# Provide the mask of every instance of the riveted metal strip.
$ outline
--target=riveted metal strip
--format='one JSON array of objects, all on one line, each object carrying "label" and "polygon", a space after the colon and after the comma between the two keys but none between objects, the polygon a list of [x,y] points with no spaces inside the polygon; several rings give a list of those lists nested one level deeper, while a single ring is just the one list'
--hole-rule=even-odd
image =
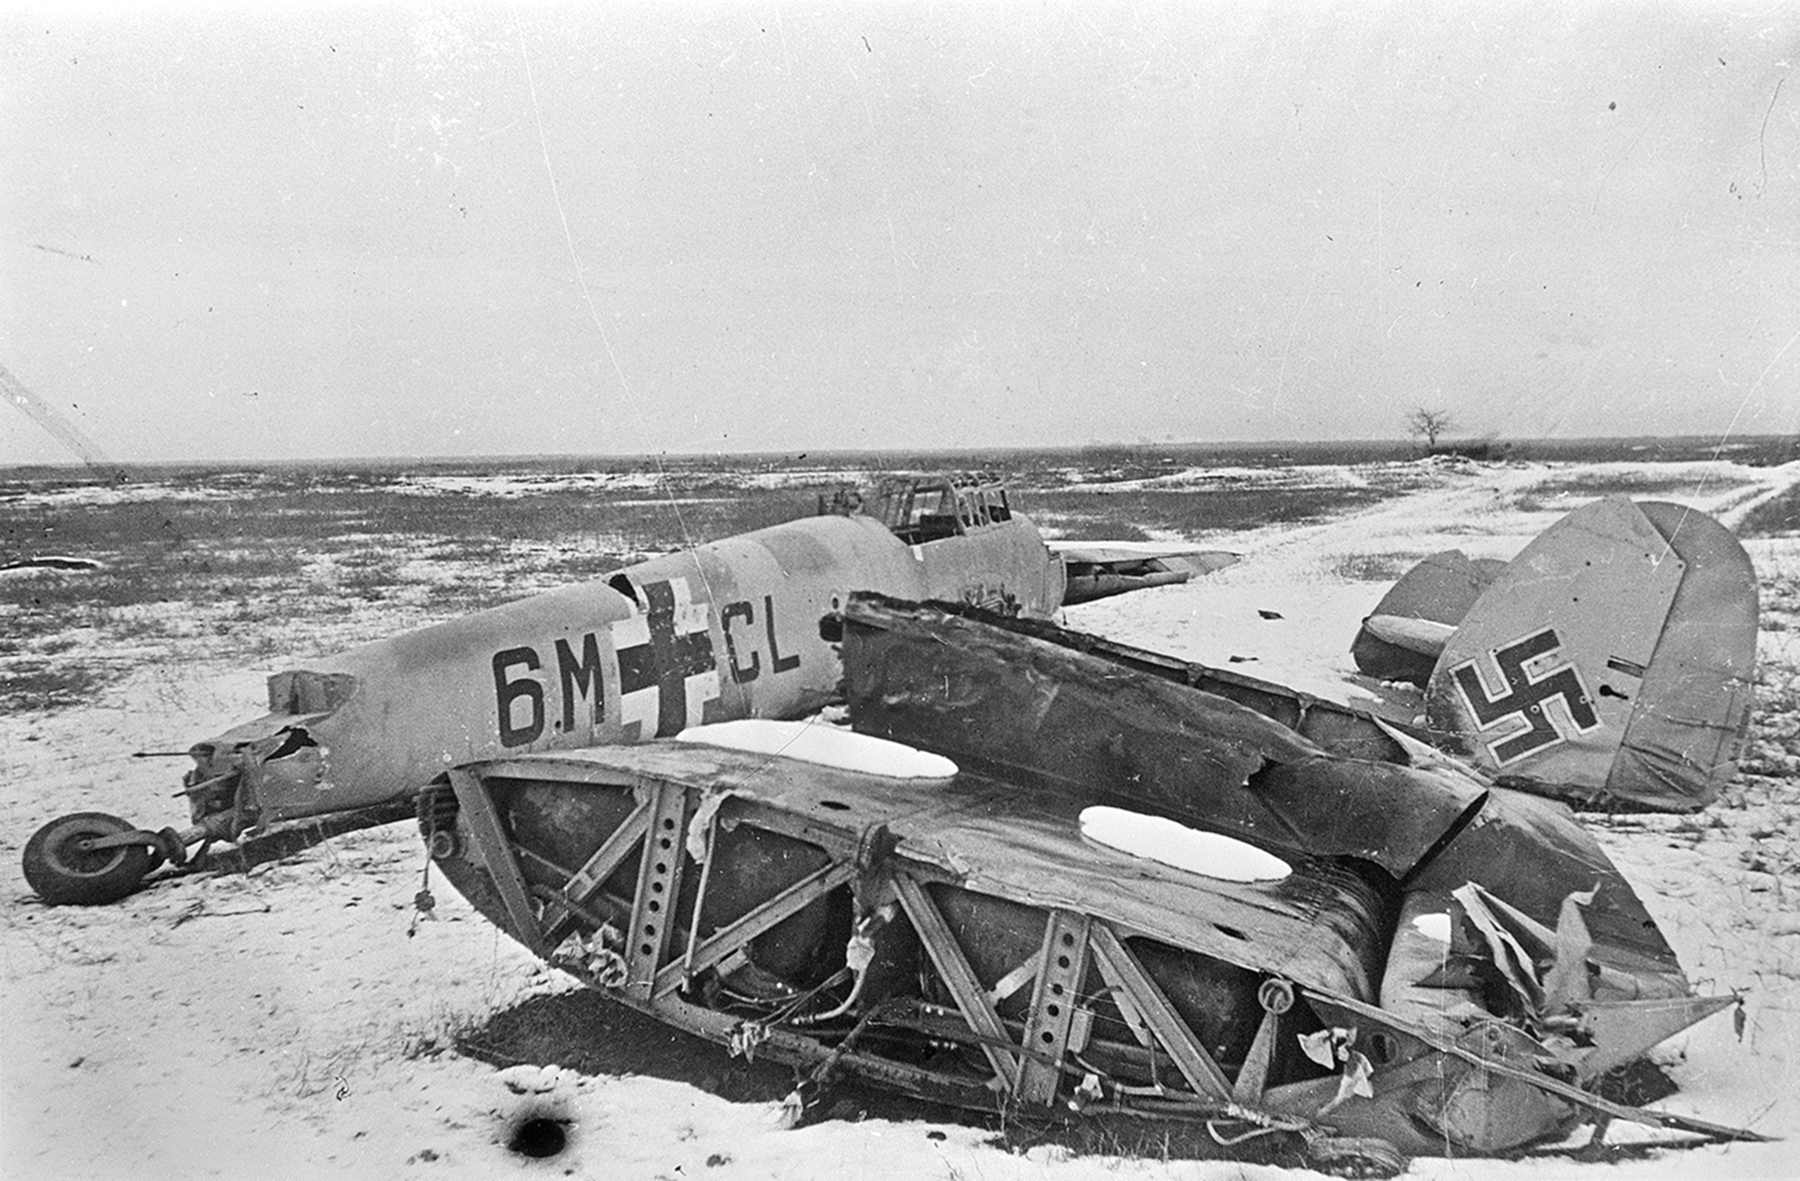
[{"label": "riveted metal strip", "polygon": [[1087,966],[1090,919],[1086,915],[1053,908],[1047,919],[1043,945],[1038,958],[1041,964],[1026,1030],[1026,1046],[1032,1051],[1021,1064],[1017,1095],[1022,1101],[1040,1105],[1053,1104],[1062,1074],[1061,1063],[1070,1047],[1069,1040],[1079,987]]},{"label": "riveted metal strip", "polygon": [[683,840],[687,808],[687,792],[681,785],[667,782],[654,782],[647,785],[650,795],[650,814],[629,930],[624,944],[627,974],[624,990],[633,1000],[646,1001],[652,997],[657,971],[667,953],[673,931],[675,905],[685,851]]}]

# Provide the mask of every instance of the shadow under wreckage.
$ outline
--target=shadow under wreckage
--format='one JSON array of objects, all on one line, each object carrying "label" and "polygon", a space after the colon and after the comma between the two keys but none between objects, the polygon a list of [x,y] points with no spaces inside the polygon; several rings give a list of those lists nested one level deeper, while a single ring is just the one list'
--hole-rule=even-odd
[{"label": "shadow under wreckage", "polygon": [[[1664,1128],[1671,1144],[1762,1136],[1608,1100],[1591,1089],[1606,1074],[1737,998],[1697,996],[1641,900],[1563,805],[1492,785],[1375,719],[1253,680],[1209,673],[1092,637],[973,610],[858,596],[825,623],[842,645],[851,734],[822,723],[729,723],[663,742],[491,759],[458,769],[419,800],[420,823],[434,861],[470,902],[525,946],[616,1000],[731,1049],[792,1063],[806,1075],[791,1101],[796,1116],[843,1075],[936,1102],[996,1112],[1115,1113],[1204,1122],[1217,1140],[1266,1133],[1296,1136],[1320,1166],[1396,1172],[1410,1155],[1509,1155],[1618,1120]],[[1154,850],[1119,835],[1159,828]]]}]

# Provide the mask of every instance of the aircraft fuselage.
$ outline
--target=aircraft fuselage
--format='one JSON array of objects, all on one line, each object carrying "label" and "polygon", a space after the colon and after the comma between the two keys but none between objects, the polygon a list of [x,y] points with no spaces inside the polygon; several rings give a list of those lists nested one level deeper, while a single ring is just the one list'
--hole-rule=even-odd
[{"label": "aircraft fuselage", "polygon": [[813,712],[834,696],[842,673],[837,653],[820,635],[820,618],[842,606],[852,591],[875,590],[901,599],[964,601],[1031,616],[1048,616],[1061,602],[1064,571],[1024,516],[964,527],[954,535],[910,546],[877,519],[860,515],[825,515],[790,522],[646,561],[599,580],[563,588],[363,646],[311,666],[270,677],[270,714],[195,746],[189,789],[215,779],[218,785],[191,796],[194,822],[238,829],[406,799],[449,768],[477,759],[668,737],[689,726],[748,717],[789,718]]}]

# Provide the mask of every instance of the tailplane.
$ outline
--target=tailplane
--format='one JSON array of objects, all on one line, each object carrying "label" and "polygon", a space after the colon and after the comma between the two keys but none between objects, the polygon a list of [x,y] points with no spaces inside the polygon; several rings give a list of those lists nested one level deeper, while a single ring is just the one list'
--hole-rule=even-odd
[{"label": "tailplane", "polygon": [[1436,742],[1462,751],[1501,782],[1595,806],[1690,812],[1709,804],[1732,776],[1746,738],[1753,699],[1758,593],[1753,567],[1735,536],[1707,515],[1675,504],[1610,497],[1575,510],[1542,534],[1488,583],[1454,622],[1426,682],[1426,715]]},{"label": "tailplane", "polygon": [[1424,689],[1449,636],[1483,592],[1507,566],[1495,559],[1471,559],[1457,549],[1429,555],[1406,572],[1386,593],[1360,629],[1350,649],[1359,671],[1382,681],[1409,681]]}]

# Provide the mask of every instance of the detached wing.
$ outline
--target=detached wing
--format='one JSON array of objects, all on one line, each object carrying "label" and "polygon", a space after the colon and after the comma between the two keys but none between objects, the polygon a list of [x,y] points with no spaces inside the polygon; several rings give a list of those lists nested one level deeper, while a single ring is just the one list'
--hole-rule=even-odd
[{"label": "detached wing", "polygon": [[1363,628],[1370,635],[1384,643],[1408,652],[1425,657],[1435,662],[1456,630],[1456,625],[1396,615],[1373,614],[1364,621]]},{"label": "detached wing", "polygon": [[1080,603],[1154,586],[1183,583],[1194,577],[1207,574],[1240,561],[1240,554],[1167,543],[1047,541],[1048,548],[1064,563],[1066,575],[1065,605]]}]

